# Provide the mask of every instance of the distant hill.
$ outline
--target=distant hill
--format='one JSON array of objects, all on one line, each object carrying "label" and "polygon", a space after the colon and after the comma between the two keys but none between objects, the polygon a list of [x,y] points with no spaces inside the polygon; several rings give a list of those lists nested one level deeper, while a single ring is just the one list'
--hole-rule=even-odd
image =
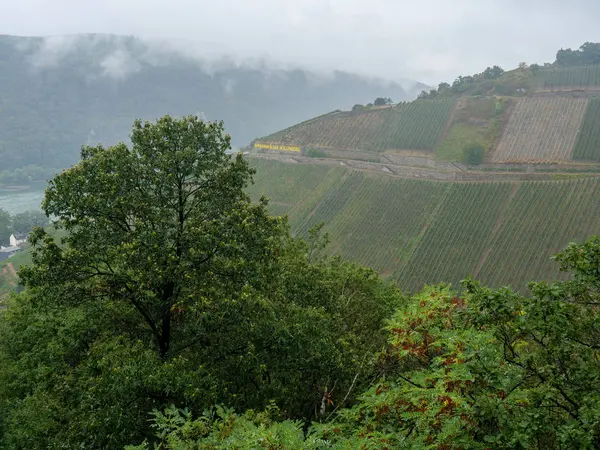
[{"label": "distant hill", "polygon": [[424,85],[410,82],[403,87],[399,84],[367,79],[349,73],[337,72],[328,76],[322,76],[302,70],[283,70],[271,68],[264,64],[255,67],[224,61],[201,61],[175,49],[152,45],[131,37],[103,35],[77,35],[68,37],[36,38],[0,36],[0,170],[9,170],[32,164],[44,167],[60,168],[76,162],[81,144],[110,144],[127,139],[134,117],[153,120],[167,113],[174,115],[199,114],[210,120],[224,120],[235,146],[247,145],[254,137],[269,133],[322,113],[340,108],[349,108],[355,101],[368,102],[382,95],[398,100],[414,98]]}]

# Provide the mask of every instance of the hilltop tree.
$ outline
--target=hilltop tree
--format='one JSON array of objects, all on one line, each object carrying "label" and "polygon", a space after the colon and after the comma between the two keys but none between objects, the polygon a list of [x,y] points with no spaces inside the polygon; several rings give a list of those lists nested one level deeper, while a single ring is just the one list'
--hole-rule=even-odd
[{"label": "hilltop tree", "polygon": [[446,82],[439,83],[438,90],[440,93],[448,91],[451,87],[450,84]]},{"label": "hilltop tree", "polygon": [[585,42],[578,50],[572,50],[571,48],[561,49],[557,52],[555,65],[560,66],[594,65],[600,64],[600,43]]},{"label": "hilltop tree", "polygon": [[374,106],[382,106],[386,105],[391,104],[393,103],[391,98],[387,97],[377,97],[374,102]]},{"label": "hilltop tree", "polygon": [[496,65],[492,67],[488,67],[483,73],[483,77],[486,79],[496,79],[502,76],[505,72],[502,68]]},{"label": "hilltop tree", "polygon": [[540,72],[538,71],[542,68],[541,67],[539,64],[536,63],[532,64],[529,67],[533,75],[537,75],[536,74]]}]

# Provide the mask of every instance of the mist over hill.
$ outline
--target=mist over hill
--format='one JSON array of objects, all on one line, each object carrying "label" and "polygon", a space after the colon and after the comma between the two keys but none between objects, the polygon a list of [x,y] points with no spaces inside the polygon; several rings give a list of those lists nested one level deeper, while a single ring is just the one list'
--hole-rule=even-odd
[{"label": "mist over hill", "polygon": [[0,170],[10,170],[29,165],[58,168],[67,166],[77,161],[81,144],[112,144],[127,139],[134,118],[153,120],[165,114],[178,115],[197,114],[208,120],[224,120],[234,146],[246,145],[256,136],[264,135],[306,119],[339,108],[348,108],[357,102],[369,102],[380,96],[389,96],[396,100],[412,99],[423,88],[423,84],[401,80],[402,84],[370,79],[347,73],[316,74],[297,68],[278,68],[263,61],[243,62],[216,55],[219,50],[213,47],[199,48],[169,46],[128,37],[109,35],[73,35],[47,38],[0,36]]}]

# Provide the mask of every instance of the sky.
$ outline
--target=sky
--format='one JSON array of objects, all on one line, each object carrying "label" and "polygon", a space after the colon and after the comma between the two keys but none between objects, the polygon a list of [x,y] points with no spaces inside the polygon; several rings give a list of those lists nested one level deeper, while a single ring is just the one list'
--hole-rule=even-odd
[{"label": "sky", "polygon": [[321,71],[336,69],[393,80],[402,78],[416,80],[435,86],[442,81],[452,82],[457,76],[480,72],[488,66],[497,64],[507,69],[514,68],[522,61],[529,63],[552,62],[559,48],[576,48],[586,41],[600,42],[600,0],[232,0],[0,0],[0,34],[40,36],[82,33],[113,33],[169,42],[200,54],[222,52],[238,58],[262,58],[283,64]]}]

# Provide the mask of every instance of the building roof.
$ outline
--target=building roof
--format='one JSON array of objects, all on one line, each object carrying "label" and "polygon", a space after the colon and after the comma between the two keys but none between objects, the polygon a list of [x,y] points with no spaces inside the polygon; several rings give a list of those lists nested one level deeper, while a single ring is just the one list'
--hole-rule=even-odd
[{"label": "building roof", "polygon": [[28,233],[18,233],[14,232],[13,235],[16,239],[20,240],[25,239],[27,239],[29,235]]}]

